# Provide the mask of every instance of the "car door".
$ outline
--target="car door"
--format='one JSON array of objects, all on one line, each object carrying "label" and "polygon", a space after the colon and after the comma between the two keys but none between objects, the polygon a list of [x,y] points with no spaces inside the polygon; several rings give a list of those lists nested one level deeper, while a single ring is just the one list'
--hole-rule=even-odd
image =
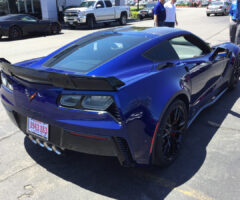
[{"label": "car door", "polygon": [[106,14],[104,13],[105,7],[104,3],[102,2],[104,1],[98,1],[96,4],[96,8],[94,14],[95,12],[95,17],[96,21],[98,21],[105,20],[105,16]]},{"label": "car door", "polygon": [[173,38],[169,41],[175,50],[178,56],[179,56],[180,62],[184,64],[187,68],[189,72],[191,81],[191,104],[194,106],[201,106],[212,96],[218,82],[221,78],[222,73],[223,73],[227,63],[228,59],[220,58],[215,57],[214,60],[212,55],[210,47],[204,42],[195,36],[191,34],[186,34],[188,35],[184,35],[177,37]]},{"label": "car door", "polygon": [[112,5],[111,1],[104,1],[105,5],[106,5],[105,12],[106,15],[103,17],[107,20],[116,18],[115,17],[115,10],[112,6]]},{"label": "car door", "polygon": [[26,15],[21,17],[20,18],[21,24],[25,32],[29,33],[31,33],[29,34],[38,32],[42,29],[39,27],[38,20],[36,18]]}]

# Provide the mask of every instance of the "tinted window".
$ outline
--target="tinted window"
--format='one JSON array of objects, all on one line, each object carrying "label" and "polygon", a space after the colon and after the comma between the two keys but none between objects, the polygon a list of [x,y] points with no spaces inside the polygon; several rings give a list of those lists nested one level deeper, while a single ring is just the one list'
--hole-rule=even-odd
[{"label": "tinted window", "polygon": [[110,34],[99,34],[97,35],[91,35],[84,38],[75,43],[62,51],[46,62],[44,65],[48,67],[76,72],[86,73],[106,62],[119,55],[131,48],[132,48],[142,43],[149,39],[147,38],[134,35]]},{"label": "tinted window", "polygon": [[21,17],[21,21],[26,21],[33,22],[37,22],[37,19],[29,16],[23,16],[25,17]]},{"label": "tinted window", "polygon": [[192,35],[184,35],[186,36],[182,36],[174,38],[170,40],[169,41],[172,46],[176,52],[179,58],[182,59],[192,58],[202,56],[208,53],[210,53],[210,47],[207,46],[203,41]]},{"label": "tinted window", "polygon": [[95,2],[96,1],[85,1],[81,3],[80,6],[81,7],[85,7],[90,8],[94,6]]},{"label": "tinted window", "polygon": [[96,8],[99,4],[100,6],[100,8],[104,8],[104,5],[102,1],[98,1],[96,5]]},{"label": "tinted window", "polygon": [[112,7],[112,3],[109,1],[105,1],[106,8],[107,7]]},{"label": "tinted window", "polygon": [[168,41],[164,41],[162,42],[156,46],[144,53],[144,56],[153,61],[160,61],[175,60],[179,59],[176,53],[173,48],[169,43]]}]

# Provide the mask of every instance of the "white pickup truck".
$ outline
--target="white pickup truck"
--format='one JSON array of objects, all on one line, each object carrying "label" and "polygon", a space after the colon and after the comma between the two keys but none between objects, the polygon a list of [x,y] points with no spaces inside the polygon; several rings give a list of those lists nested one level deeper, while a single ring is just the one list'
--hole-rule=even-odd
[{"label": "white pickup truck", "polygon": [[64,13],[64,20],[67,25],[71,28],[75,28],[78,25],[83,24],[87,24],[87,26],[91,29],[93,29],[95,23],[103,23],[107,25],[114,21],[118,21],[122,25],[126,24],[129,16],[130,16],[130,7],[128,6],[112,6],[112,4],[110,0],[86,0],[81,3],[79,7],[74,8],[66,9]]}]

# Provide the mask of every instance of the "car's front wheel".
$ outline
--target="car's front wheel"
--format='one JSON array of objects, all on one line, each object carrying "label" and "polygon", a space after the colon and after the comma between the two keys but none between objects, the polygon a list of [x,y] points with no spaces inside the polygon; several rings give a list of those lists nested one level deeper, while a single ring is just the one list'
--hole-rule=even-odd
[{"label": "car's front wheel", "polygon": [[119,21],[120,25],[126,25],[127,23],[127,15],[124,13],[122,13],[120,18]]},{"label": "car's front wheel", "polygon": [[87,19],[87,25],[89,29],[93,29],[94,27],[94,17],[93,16],[89,16]]},{"label": "car's front wheel", "polygon": [[232,72],[229,80],[229,84],[228,86],[230,90],[232,90],[237,87],[237,86],[239,80],[240,70],[240,54],[238,54],[235,60]]},{"label": "car's front wheel", "polygon": [[210,16],[209,12],[208,14],[207,12],[207,16]]},{"label": "car's front wheel", "polygon": [[14,40],[21,39],[23,35],[22,32],[22,31],[19,27],[15,26],[13,27],[11,27],[9,31],[9,38],[10,40]]},{"label": "car's front wheel", "polygon": [[171,103],[170,105],[165,112],[162,119],[159,123],[159,124],[156,135],[153,154],[154,164],[163,167],[170,165],[176,158],[178,155],[181,147],[183,134],[185,133],[187,127],[188,113],[186,104],[182,101],[182,100],[178,99]]}]

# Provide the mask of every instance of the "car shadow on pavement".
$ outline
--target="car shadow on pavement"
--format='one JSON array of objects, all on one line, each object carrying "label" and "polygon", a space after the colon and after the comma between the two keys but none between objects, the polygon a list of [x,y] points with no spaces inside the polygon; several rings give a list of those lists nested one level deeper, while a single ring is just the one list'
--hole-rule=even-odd
[{"label": "car shadow on pavement", "polygon": [[[183,147],[181,153],[175,162],[167,168],[162,169],[155,167],[145,167],[127,168],[121,167],[117,159],[110,157],[104,157],[72,152],[63,156],[59,156],[31,143],[29,139],[25,138],[24,144],[27,152],[38,164],[50,172],[63,179],[95,193],[117,199],[163,199],[173,190],[180,192],[182,191],[174,189],[190,180],[198,171],[204,163],[207,155],[207,147],[213,137],[219,129],[219,127],[210,125],[209,121],[221,125],[228,114],[235,113],[231,109],[240,96],[240,84],[237,89],[231,92],[227,92],[216,104],[203,111],[189,129],[185,136]],[[191,191],[182,193],[184,195],[189,195]],[[238,112],[233,115],[239,117]],[[198,188],[192,188],[195,190]]]}]

